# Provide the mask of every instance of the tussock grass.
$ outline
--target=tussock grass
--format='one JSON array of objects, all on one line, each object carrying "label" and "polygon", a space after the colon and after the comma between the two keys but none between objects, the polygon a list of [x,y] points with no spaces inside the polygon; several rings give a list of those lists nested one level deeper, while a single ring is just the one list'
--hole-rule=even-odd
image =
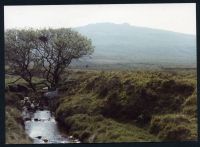
[{"label": "tussock grass", "polygon": [[[123,142],[139,141],[140,136],[146,136],[143,141],[157,140],[157,138],[163,141],[171,141],[196,140],[197,136],[196,107],[197,109],[196,98],[196,71],[95,71],[91,70],[87,71],[77,71],[71,71],[70,77],[65,80],[74,79],[70,82],[65,82],[61,85],[62,97],[58,102],[58,107],[56,111],[56,117],[62,124],[68,128],[70,133],[74,134],[80,138],[82,138],[79,134],[85,132],[83,135],[83,142],[89,142],[89,139],[92,135],[97,140],[93,139],[94,142],[109,142],[109,140],[115,142]],[[118,133],[117,137],[113,138],[105,134],[95,133],[98,128],[95,124],[101,125],[102,121],[98,122],[93,120],[93,117],[100,115],[103,120],[107,121],[107,119],[111,120],[122,125],[125,124],[132,124],[131,127],[135,129],[142,129],[144,134],[133,137],[128,137],[128,135]],[[193,120],[186,123],[179,121],[182,117]],[[160,129],[156,133],[152,130],[153,126],[160,126]],[[82,123],[82,117],[88,117],[89,117],[85,123]],[[88,130],[89,125],[94,125],[94,130]],[[119,129],[116,127],[110,130],[110,132],[114,132]],[[126,127],[122,127],[122,130],[127,133]],[[77,125],[72,124],[73,121],[77,122]],[[147,132],[148,129],[152,135]]]},{"label": "tussock grass", "polygon": [[90,116],[87,114],[76,114],[65,119],[65,125],[71,133],[73,131],[72,135],[81,139],[81,141],[86,142],[90,142],[90,143],[94,142],[98,143],[113,142],[129,142],[133,141],[137,142],[146,141],[158,141],[158,139],[154,136],[150,134],[146,131],[142,129],[130,124],[120,123],[111,119],[105,118],[101,115]]},{"label": "tussock grass", "polygon": [[150,130],[151,133],[156,134],[164,141],[193,141],[197,140],[197,138],[195,134],[197,133],[197,126],[190,125],[194,123],[191,120],[191,118],[185,115],[181,114],[168,114],[166,115],[154,116],[151,121]]}]

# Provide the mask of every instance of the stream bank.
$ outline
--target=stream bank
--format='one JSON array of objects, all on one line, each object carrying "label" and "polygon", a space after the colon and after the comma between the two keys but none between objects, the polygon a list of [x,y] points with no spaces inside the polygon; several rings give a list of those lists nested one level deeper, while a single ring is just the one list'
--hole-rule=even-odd
[{"label": "stream bank", "polygon": [[62,129],[55,119],[54,115],[50,109],[47,101],[45,101],[40,93],[35,94],[30,90],[26,84],[13,84],[11,85],[7,85],[5,89],[6,105],[6,144],[41,144],[45,143],[50,144],[55,144],[76,143],[80,143],[80,141],[69,135],[64,131],[60,131],[64,129]]},{"label": "stream bank", "polygon": [[76,139],[75,140],[72,136],[68,136],[65,134],[61,133],[57,122],[53,114],[46,105],[43,105],[43,107],[38,107],[40,106],[39,104],[35,104],[31,101],[29,97],[25,97],[25,99],[21,101],[24,102],[28,102],[30,107],[24,106],[22,112],[22,116],[24,121],[25,131],[28,135],[33,141],[33,144],[41,144],[45,143],[52,144],[58,144],[63,143],[61,144],[70,143],[80,143],[80,141]]}]

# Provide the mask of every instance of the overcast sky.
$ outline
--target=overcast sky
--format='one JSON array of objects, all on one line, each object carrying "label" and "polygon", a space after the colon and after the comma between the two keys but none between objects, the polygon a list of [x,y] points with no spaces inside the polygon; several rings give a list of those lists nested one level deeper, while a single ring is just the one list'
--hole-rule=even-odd
[{"label": "overcast sky", "polygon": [[105,22],[118,23],[116,24],[125,23],[129,23],[130,25],[146,27],[167,30],[189,34],[196,34],[196,5],[192,3],[193,4],[132,4],[100,5],[70,5],[36,6],[5,6],[5,29],[12,28],[46,28],[53,27],[51,28],[69,27],[73,27],[82,26],[93,23]]}]

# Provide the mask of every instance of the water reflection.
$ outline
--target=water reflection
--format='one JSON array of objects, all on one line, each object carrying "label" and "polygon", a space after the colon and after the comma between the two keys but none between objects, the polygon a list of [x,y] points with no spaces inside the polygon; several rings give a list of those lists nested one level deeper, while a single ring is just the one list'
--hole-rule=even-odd
[{"label": "water reflection", "polygon": [[35,112],[27,112],[29,111],[25,108],[24,107],[23,115],[25,122],[25,129],[27,133],[33,140],[35,144],[46,143],[72,143],[74,142],[79,143],[79,141],[70,139],[68,137],[64,137],[59,131],[57,123],[55,120],[54,116],[51,114],[49,110],[44,110],[42,111],[38,110]]}]

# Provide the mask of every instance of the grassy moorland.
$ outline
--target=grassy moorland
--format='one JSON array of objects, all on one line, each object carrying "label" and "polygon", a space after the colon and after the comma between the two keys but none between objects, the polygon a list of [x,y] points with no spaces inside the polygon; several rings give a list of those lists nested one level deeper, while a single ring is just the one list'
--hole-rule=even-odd
[{"label": "grassy moorland", "polygon": [[[58,99],[54,108],[56,118],[62,128],[68,135],[72,135],[76,138],[78,138],[83,142],[117,142],[172,141],[192,141],[197,140],[197,105],[196,82],[197,82],[195,70],[180,70],[153,71],[116,71],[80,70],[72,70],[62,76],[62,83],[59,88],[60,94],[60,98]],[[32,143],[31,139],[26,135],[21,114],[20,100],[24,97],[23,93],[6,91],[6,144],[19,143]],[[15,81],[18,77],[11,76],[6,78],[6,86]],[[15,84],[28,87],[24,80],[18,80]],[[40,83],[41,79],[34,77],[34,83]],[[37,89],[41,89],[41,85],[37,85]],[[32,92],[28,90],[30,95]]]},{"label": "grassy moorland", "polygon": [[156,71],[106,71],[102,72],[98,71],[85,71],[71,71],[70,76],[64,76],[63,83],[60,88],[61,97],[57,102],[55,109],[56,118],[61,125],[65,128],[66,132],[78,138],[83,142],[124,142],[147,141],[192,141],[197,140],[197,111],[196,78],[196,74],[195,70],[186,70]]}]

